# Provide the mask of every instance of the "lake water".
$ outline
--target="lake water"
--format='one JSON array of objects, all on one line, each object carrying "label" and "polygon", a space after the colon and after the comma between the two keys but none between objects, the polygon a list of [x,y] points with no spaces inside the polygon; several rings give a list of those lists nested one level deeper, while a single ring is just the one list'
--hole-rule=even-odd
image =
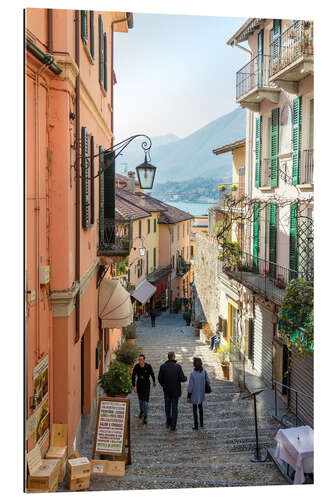
[{"label": "lake water", "polygon": [[182,202],[168,201],[169,204],[181,210],[188,212],[192,215],[196,216],[197,215],[208,215],[208,209],[213,206],[217,204],[217,202],[208,204],[204,203],[192,203]]}]

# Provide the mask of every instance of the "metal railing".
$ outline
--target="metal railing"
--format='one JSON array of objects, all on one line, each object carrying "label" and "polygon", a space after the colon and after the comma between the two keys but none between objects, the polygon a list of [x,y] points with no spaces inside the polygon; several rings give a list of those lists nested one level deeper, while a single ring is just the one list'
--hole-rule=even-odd
[{"label": "metal railing", "polygon": [[[303,276],[300,272],[281,266],[274,262],[246,252],[238,250],[238,253],[232,248],[232,259],[229,254],[225,260],[219,260],[217,268],[219,276],[226,275],[244,284],[250,289],[265,296],[268,299],[281,306],[284,297],[286,293],[285,288],[292,279]],[[223,250],[220,250],[220,251],[223,256]]]},{"label": "metal railing", "polygon": [[[275,379],[273,379],[274,393],[274,409],[275,413],[274,415],[276,419],[279,419],[278,414],[278,406],[277,397],[278,399],[277,390],[277,385],[281,386],[281,388],[286,388],[289,394],[292,392],[295,393],[295,412],[291,411],[288,404],[288,410],[295,418],[295,422],[296,426],[305,425],[305,424],[299,416],[298,411],[300,398],[309,398],[313,403],[313,396],[307,393],[291,388],[291,387],[279,382]],[[286,417],[290,420],[289,414],[284,414],[281,418],[281,423],[285,423],[283,421],[284,417]]]},{"label": "metal railing", "polygon": [[308,21],[296,21],[291,27],[286,30],[276,39],[270,44],[270,62],[269,75],[270,77],[278,72],[302,56],[313,56],[313,23]]},{"label": "metal railing", "polygon": [[185,275],[190,269],[190,264],[186,262],[184,258],[180,255],[179,255],[177,259],[176,271],[176,275],[180,277]]},{"label": "metal railing", "polygon": [[120,222],[113,219],[104,219],[99,222],[99,234],[98,255],[127,255],[130,253],[132,236],[131,223]]},{"label": "metal railing", "polygon": [[264,55],[259,54],[254,58],[247,64],[236,73],[236,98],[237,100],[251,91],[257,88],[269,87],[273,86],[268,82],[269,76],[269,69],[270,65],[269,62],[270,56]]},{"label": "metal railing", "polygon": [[313,184],[313,170],[314,166],[313,149],[307,149],[309,150],[304,150],[302,151],[300,167],[299,183],[302,184]]},{"label": "metal railing", "polygon": [[271,160],[269,159],[264,159],[262,160],[261,173],[261,187],[267,187],[271,185]]}]

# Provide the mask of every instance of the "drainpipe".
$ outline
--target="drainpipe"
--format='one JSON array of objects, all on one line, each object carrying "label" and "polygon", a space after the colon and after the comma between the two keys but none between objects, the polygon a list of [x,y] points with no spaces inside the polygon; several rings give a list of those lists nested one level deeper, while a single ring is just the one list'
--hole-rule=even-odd
[{"label": "drainpipe", "polygon": [[[80,11],[76,9],[75,14],[75,62],[79,70],[76,77],[75,98],[75,120],[76,152],[76,172],[75,195],[75,280],[78,284],[80,281],[80,231],[81,227],[80,210],[80,177],[79,173],[80,165]],[[78,341],[80,337],[80,292],[78,291],[76,296],[75,313],[75,341]]]},{"label": "drainpipe", "polygon": [[48,51],[49,53],[53,53],[53,9],[47,9],[48,17]]},{"label": "drainpipe", "polygon": [[40,355],[40,334],[39,329],[40,317],[39,310],[40,288],[40,250],[39,246],[40,228],[39,229],[40,221],[40,156],[39,152],[40,144],[39,130],[40,132],[39,115],[39,79],[42,73],[52,64],[54,59],[53,56],[49,56],[47,61],[35,75],[35,152],[36,156],[35,179],[35,213],[36,217],[35,240],[35,251],[36,259],[35,263],[36,301],[36,362],[38,362]]}]

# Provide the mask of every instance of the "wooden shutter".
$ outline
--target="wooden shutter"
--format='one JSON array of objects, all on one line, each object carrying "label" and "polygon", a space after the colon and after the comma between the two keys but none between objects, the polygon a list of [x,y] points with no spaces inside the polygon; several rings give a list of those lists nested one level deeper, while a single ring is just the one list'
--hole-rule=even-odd
[{"label": "wooden shutter", "polygon": [[280,38],[281,32],[281,20],[277,19],[273,19],[273,24],[272,41],[274,42],[273,47],[273,57],[279,57],[280,55],[280,48],[281,42]]},{"label": "wooden shutter", "polygon": [[154,248],[153,255],[153,261],[154,271],[156,268],[156,248]]},{"label": "wooden shutter", "polygon": [[261,171],[262,149],[262,116],[259,116],[256,120],[256,160],[255,181],[255,185],[256,187],[260,187],[261,183]]},{"label": "wooden shutter", "polygon": [[103,84],[103,69],[104,65],[103,58],[103,24],[102,17],[100,14],[98,18],[98,22],[99,48],[99,82],[102,86]]},{"label": "wooden shutter", "polygon": [[107,91],[107,79],[108,81],[107,74],[107,36],[105,32],[104,34],[104,52],[103,56],[104,62],[104,89],[106,93]]},{"label": "wooden shutter", "polygon": [[84,43],[87,44],[88,39],[87,20],[87,10],[81,10],[81,37]]},{"label": "wooden shutter", "polygon": [[292,184],[295,185],[299,183],[299,167],[300,153],[301,131],[301,96],[300,96],[293,100],[293,139],[292,144],[293,142],[292,161]]},{"label": "wooden shutter", "polygon": [[270,277],[275,278],[276,276],[276,260],[277,254],[276,256],[277,238],[277,203],[275,202],[270,204],[269,219],[269,262],[270,260],[269,267],[269,273]]},{"label": "wooden shutter", "polygon": [[88,155],[88,131],[86,127],[82,127],[81,130],[81,180],[82,202],[82,224],[84,228],[87,228],[89,224],[89,183],[88,179],[89,175],[88,166],[89,166]]},{"label": "wooden shutter", "polygon": [[156,222],[156,217],[154,220],[154,232],[156,232],[156,227],[157,229]]},{"label": "wooden shutter", "polygon": [[142,229],[141,227],[142,223],[140,219],[138,225],[138,237],[141,238],[142,233]]},{"label": "wooden shutter", "polygon": [[272,109],[271,122],[271,187],[278,187],[279,171],[279,156],[278,158],[279,152],[279,108]]},{"label": "wooden shutter", "polygon": [[254,347],[254,323],[253,319],[250,318],[248,321],[248,359],[252,361],[253,361]]},{"label": "wooden shutter", "polygon": [[94,58],[94,19],[94,11],[90,11],[90,53],[93,60]]},{"label": "wooden shutter", "polygon": [[263,48],[264,34],[264,30],[262,29],[258,34],[258,77],[257,81],[258,87],[262,87],[263,83]]},{"label": "wooden shutter", "polygon": [[147,276],[149,272],[149,253],[147,249],[146,251],[146,272]]},{"label": "wooden shutter", "polygon": [[90,147],[91,164],[90,173],[90,179],[91,177],[90,184],[91,182],[90,189],[90,223],[94,225],[95,219],[95,200],[94,181],[95,183],[94,174],[95,176],[94,169],[95,162],[94,153],[95,149],[94,144],[94,138],[95,137],[91,136]]},{"label": "wooden shutter", "polygon": [[295,272],[291,272],[290,279],[296,278],[297,276],[298,261],[297,234],[297,219],[298,207],[297,203],[292,203],[290,206],[290,231],[289,254],[289,268]]},{"label": "wooden shutter", "polygon": [[260,211],[259,203],[255,201],[253,208],[253,267],[254,271],[258,271],[258,266],[259,246],[259,233],[260,229],[259,222],[259,209]]},{"label": "wooden shutter", "polygon": [[103,240],[103,235],[104,213],[104,174],[102,171],[103,165],[104,167],[103,156],[103,147],[99,145],[99,239],[101,243]]}]

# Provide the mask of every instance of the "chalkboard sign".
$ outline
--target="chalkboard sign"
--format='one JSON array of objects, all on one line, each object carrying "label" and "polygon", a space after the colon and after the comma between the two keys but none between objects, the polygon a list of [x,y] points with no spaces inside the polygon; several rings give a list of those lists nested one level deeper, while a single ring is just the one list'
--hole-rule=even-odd
[{"label": "chalkboard sign", "polygon": [[[104,455],[113,455],[118,457],[122,457],[126,454],[125,447],[129,449],[130,437],[129,399],[123,398],[113,398],[101,397],[99,401],[96,422],[96,428],[93,453],[92,458],[97,454]],[[130,449],[127,453],[130,455]]]}]

